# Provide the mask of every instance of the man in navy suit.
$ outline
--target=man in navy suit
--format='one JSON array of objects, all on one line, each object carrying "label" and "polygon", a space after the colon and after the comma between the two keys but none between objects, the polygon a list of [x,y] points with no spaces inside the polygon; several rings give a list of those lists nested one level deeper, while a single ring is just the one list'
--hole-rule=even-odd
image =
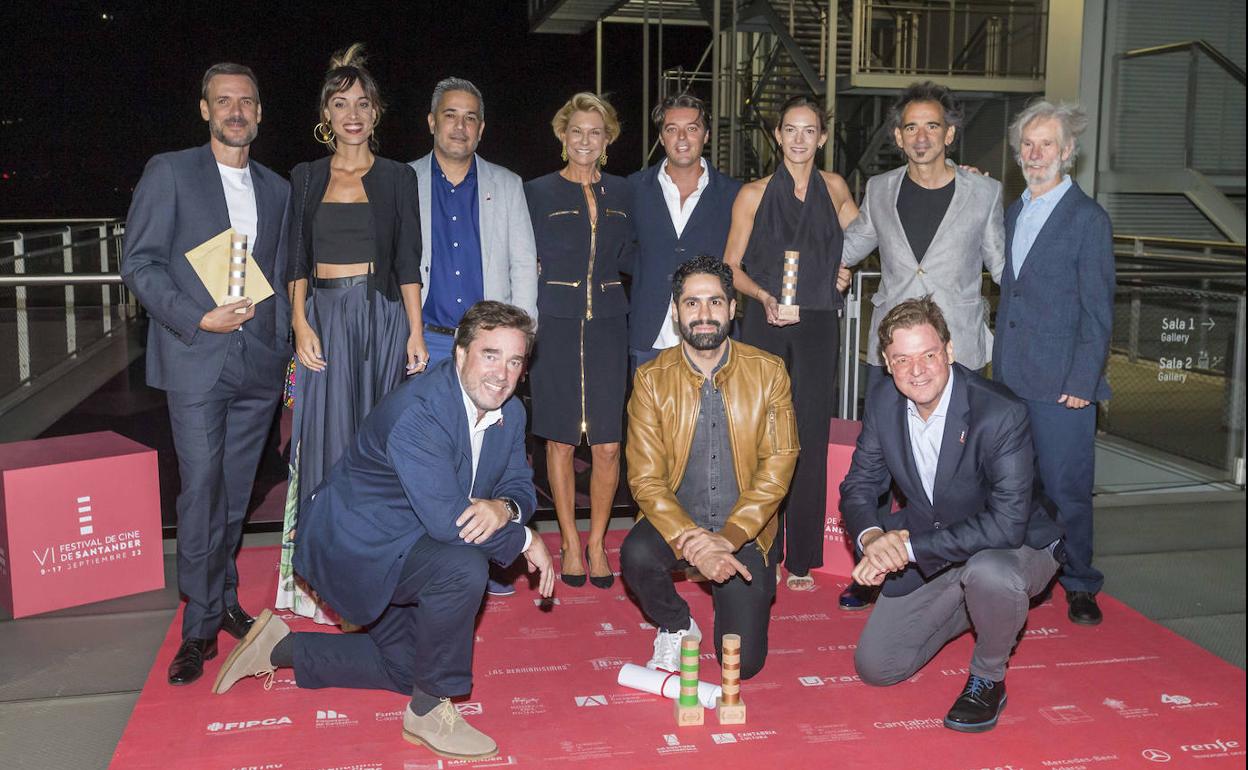
[{"label": "man in navy suit", "polygon": [[1030,416],[1040,483],[1065,531],[1067,556],[1060,579],[1068,600],[1068,618],[1077,623],[1096,626],[1103,618],[1095,597],[1105,577],[1093,565],[1093,496],[1096,411],[1093,404],[1111,397],[1105,374],[1112,324],[1115,277],[1111,221],[1106,211],[1080,189],[1067,173],[1078,155],[1078,139],[1088,121],[1079,107],[1039,101],[1026,108],[1011,125],[1008,136],[1029,187],[1006,212],[1006,255],[993,351],[993,376],[1024,399]]},{"label": "man in navy suit", "polygon": [[[202,81],[200,111],[211,132],[207,146],[153,156],[135,190],[128,219],[120,274],[151,316],[146,357],[147,385],[165,390],[182,487],[177,502],[178,586],[186,602],[182,620],[182,643],[168,670],[168,682],[180,686],[201,676],[204,660],[216,656],[219,629],[241,639],[253,620],[239,605],[235,559],[259,458],[276,408],[291,351],[288,341],[290,306],[282,285],[286,261],[285,233],[289,183],[248,156],[262,116],[257,81],[249,67],[224,62],[208,69]],[[250,253],[277,293],[256,305],[248,298],[218,307],[184,254],[229,228],[247,235]]]},{"label": "man in navy suit", "polygon": [[664,349],[676,346],[681,340],[671,320],[671,280],[676,268],[695,255],[710,255],[722,260],[731,220],[732,206],[741,183],[718,172],[701,156],[710,131],[706,104],[695,96],[686,93],[665,98],[651,113],[667,157],[659,164],[639,171],[628,177],[634,193],[633,213],[639,248],[632,279],[629,320],[630,361],[632,370],[657,356]]},{"label": "man in navy suit", "polygon": [[[860,585],[882,585],[881,595],[858,642],[854,663],[864,683],[887,686],[911,677],[950,640],[973,628],[976,638],[967,684],[943,722],[949,729],[978,733],[993,728],[1006,701],[1004,681],[1007,661],[1026,620],[1030,598],[1043,591],[1056,571],[1061,529],[1033,498],[1034,457],[1026,407],[1008,390],[953,362],[954,351],[945,317],[930,296],[898,303],[884,318],[878,329],[879,347],[891,378],[877,378],[868,395],[862,428],[848,474],[841,486],[841,510],[862,556],[852,575]],[[881,512],[877,501],[894,483],[906,505],[896,512]]]},{"label": "man in navy suit", "polygon": [[270,675],[277,667],[293,667],[300,688],[345,687],[392,690],[411,697],[403,722],[403,738],[451,758],[484,758],[498,752],[495,742],[466,723],[449,699],[470,692],[475,618],[485,591],[488,563],[509,564],[523,552],[531,569],[540,571],[539,590],[544,597],[553,594],[554,571],[546,545],[525,524],[535,509],[536,499],[525,451],[525,408],[510,398],[525,367],[534,332],[534,320],[518,307],[484,300],[465,313],[456,333],[454,356],[400,386],[378,404],[363,423],[353,444],[315,493],[300,521],[294,568],[345,619],[367,629],[359,634],[294,633],[267,609],[222,666],[213,687],[218,695],[246,676]]}]

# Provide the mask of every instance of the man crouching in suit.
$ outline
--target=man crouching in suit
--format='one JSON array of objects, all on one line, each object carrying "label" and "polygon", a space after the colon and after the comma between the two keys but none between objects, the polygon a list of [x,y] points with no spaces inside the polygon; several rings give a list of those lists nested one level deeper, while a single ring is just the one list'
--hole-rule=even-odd
[{"label": "man crouching in suit", "polygon": [[547,546],[525,524],[535,510],[536,498],[524,446],[526,419],[522,404],[510,398],[525,367],[534,334],[534,320],[519,307],[483,300],[468,310],[456,331],[454,355],[386,395],[365,420],[354,443],[313,496],[300,521],[294,567],[343,618],[366,628],[363,634],[294,633],[267,609],[231,654],[215,680],[214,693],[222,694],[243,677],[271,675],[275,668],[293,667],[297,684],[305,688],[344,687],[392,690],[411,697],[403,722],[403,737],[448,758],[477,759],[497,754],[497,743],[464,721],[449,698],[470,693],[475,617],[484,595],[489,561],[508,565],[523,552],[531,570],[540,571],[539,592],[548,598],[553,592],[554,574]]},{"label": "man crouching in suit", "polygon": [[[939,306],[929,297],[901,302],[886,315],[878,328],[879,347],[891,378],[878,378],[867,396],[863,425],[848,474],[840,487],[842,512],[862,556],[852,575],[857,584],[882,586],[881,596],[856,646],[855,665],[864,683],[889,686],[912,676],[949,641],[974,627],[976,638],[967,684],[943,722],[948,728],[968,733],[993,729],[1006,700],[1004,681],[1007,661],[1026,620],[1030,598],[1041,592],[1056,572],[1061,530],[1033,496],[1034,456],[1026,406],[1008,390],[955,363],[949,331]],[[897,512],[880,514],[878,500],[894,483],[907,503]]]}]

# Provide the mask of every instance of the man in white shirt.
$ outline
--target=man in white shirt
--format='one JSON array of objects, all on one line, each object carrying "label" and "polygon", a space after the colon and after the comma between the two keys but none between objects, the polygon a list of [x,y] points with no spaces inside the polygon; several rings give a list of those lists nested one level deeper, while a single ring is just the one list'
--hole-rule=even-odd
[{"label": "man in white shirt", "polygon": [[709,255],[721,261],[731,221],[731,209],[741,183],[716,171],[701,155],[709,134],[708,110],[703,100],[687,93],[669,97],[656,105],[652,115],[666,154],[663,162],[634,173],[629,179],[634,195],[633,207],[634,225],[639,245],[632,278],[629,321],[630,364],[633,370],[681,340],[671,322],[671,280],[677,266],[698,255]]},{"label": "man in white shirt", "polygon": [[[862,556],[852,575],[860,585],[882,585],[881,594],[856,647],[855,666],[864,683],[889,686],[913,676],[949,641],[973,628],[976,636],[968,681],[944,721],[945,726],[964,733],[992,730],[1006,701],[1004,680],[1008,659],[1026,620],[1030,598],[1043,590],[1055,573],[1061,552],[1061,529],[1033,496],[1034,456],[1027,407],[1005,387],[986,380],[955,361],[950,332],[940,309],[930,296],[898,303],[879,323],[878,342],[890,378],[878,377],[868,395],[862,428],[849,471],[841,486],[841,511]],[[894,484],[906,503],[899,511],[882,513],[877,501]]]},{"label": "man in white shirt", "polygon": [[[202,674],[204,661],[216,656],[219,629],[239,638],[247,632],[253,620],[238,604],[235,558],[260,455],[269,430],[291,353],[288,341],[290,306],[284,289],[286,257],[285,234],[289,183],[249,157],[262,116],[256,75],[244,65],[222,63],[209,68],[202,81],[200,111],[210,130],[210,142],[201,147],[153,156],[136,187],[128,217],[120,274],[150,315],[146,364],[147,385],[165,390],[182,486],[177,502],[178,584],[186,603],[182,621],[182,644],[169,667],[168,682],[188,685]],[[247,236],[249,254],[277,293],[256,304],[249,298],[218,306],[226,298],[210,296],[185,253],[230,228]]]}]

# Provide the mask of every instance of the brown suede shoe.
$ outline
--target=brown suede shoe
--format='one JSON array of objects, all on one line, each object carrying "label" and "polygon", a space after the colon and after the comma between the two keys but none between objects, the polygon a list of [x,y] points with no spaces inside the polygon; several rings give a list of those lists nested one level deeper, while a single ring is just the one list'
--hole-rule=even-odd
[{"label": "brown suede shoe", "polygon": [[214,682],[213,689],[214,694],[223,694],[235,683],[244,677],[270,675],[265,685],[266,689],[270,688],[274,667],[270,661],[272,651],[279,641],[291,632],[289,627],[266,608],[255,620],[247,634],[232,651],[220,670]]},{"label": "brown suede shoe", "polygon": [[498,749],[496,742],[466,722],[449,699],[443,698],[441,703],[423,716],[416,715],[409,705],[404,714],[403,725],[403,738],[412,743],[425,746],[438,755],[454,759],[484,759],[497,755]]}]

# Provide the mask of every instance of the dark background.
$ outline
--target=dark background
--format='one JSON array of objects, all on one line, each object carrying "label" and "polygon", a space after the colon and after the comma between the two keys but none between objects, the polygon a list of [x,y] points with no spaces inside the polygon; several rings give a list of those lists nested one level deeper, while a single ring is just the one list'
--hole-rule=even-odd
[{"label": "dark background", "polygon": [[[252,157],[284,175],[297,163],[325,153],[312,137],[320,84],[332,52],[360,40],[368,46],[370,68],[379,83],[388,109],[377,130],[382,155],[406,162],[432,149],[425,118],[435,82],[451,74],[472,80],[484,92],[486,127],[479,153],[529,179],[560,168],[559,147],[548,124],[552,115],[573,92],[594,88],[594,36],[531,35],[524,0],[417,0],[409,2],[47,2],[0,2],[0,27],[6,46],[0,57],[0,218],[125,216],[132,191],[150,155],[205,143],[209,135],[198,109],[201,74],[213,63],[227,59],[252,66],[260,81],[263,119]],[[604,90],[620,112],[624,132],[609,151],[608,172],[627,175],[641,166],[641,27],[634,25],[607,25],[604,37]],[[664,66],[692,66],[709,40],[709,30],[668,27],[664,34]],[[657,63],[651,62],[652,96]]]}]

